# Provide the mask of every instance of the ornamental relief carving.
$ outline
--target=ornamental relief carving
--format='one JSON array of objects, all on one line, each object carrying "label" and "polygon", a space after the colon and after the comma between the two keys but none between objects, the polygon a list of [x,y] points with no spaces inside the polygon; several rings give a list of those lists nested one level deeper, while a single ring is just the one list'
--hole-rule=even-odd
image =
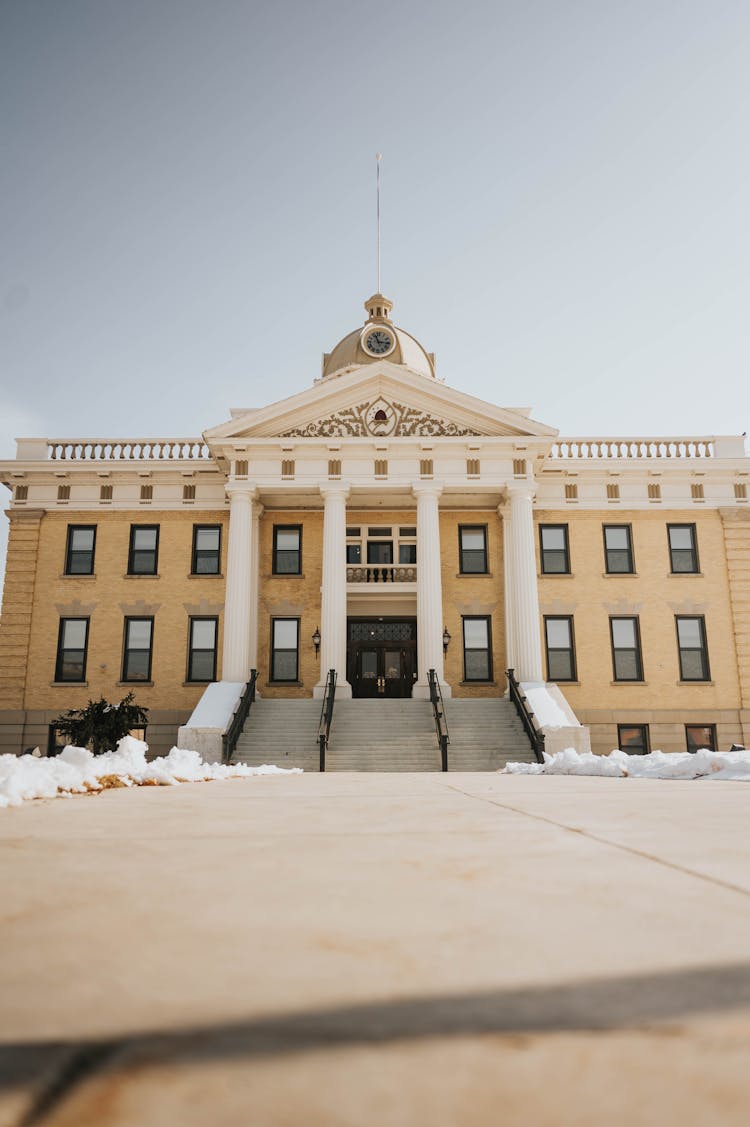
[{"label": "ornamental relief carving", "polygon": [[477,436],[480,432],[470,428],[406,405],[380,398],[333,413],[325,418],[313,421],[303,426],[292,428],[278,436],[283,438],[376,437],[417,437],[446,437]]}]

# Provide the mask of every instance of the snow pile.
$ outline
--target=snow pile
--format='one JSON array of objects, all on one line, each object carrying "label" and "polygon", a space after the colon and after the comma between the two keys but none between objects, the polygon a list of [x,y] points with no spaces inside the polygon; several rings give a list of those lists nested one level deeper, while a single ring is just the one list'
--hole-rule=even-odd
[{"label": "snow pile", "polygon": [[554,729],[573,726],[571,721],[549,691],[546,685],[532,687],[524,684],[522,688],[529,705],[541,727]]},{"label": "snow pile", "polygon": [[140,785],[176,785],[183,782],[210,781],[259,775],[302,773],[300,768],[285,769],[269,765],[254,767],[241,764],[228,765],[205,763],[197,752],[174,747],[167,755],[148,762],[146,758],[147,744],[127,735],[117,743],[117,750],[95,756],[86,749],[68,745],[57,757],[41,758],[27,754],[20,757],[6,754],[0,756],[0,807],[19,805],[26,800],[97,791],[110,787]]},{"label": "snow pile", "polygon": [[666,753],[657,750],[645,755],[631,755],[616,749],[606,756],[589,753],[580,754],[571,747],[554,755],[544,754],[544,763],[508,763],[503,772],[511,774],[588,775],[615,777],[678,779],[708,778],[712,779],[750,781],[750,749],[716,753],[703,748],[694,753]]}]

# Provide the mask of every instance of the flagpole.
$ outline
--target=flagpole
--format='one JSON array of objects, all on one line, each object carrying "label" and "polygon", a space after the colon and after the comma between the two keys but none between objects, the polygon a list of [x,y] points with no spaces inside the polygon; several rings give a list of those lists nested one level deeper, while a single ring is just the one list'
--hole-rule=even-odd
[{"label": "flagpole", "polygon": [[376,187],[377,207],[376,209],[377,219],[377,293],[381,293],[381,231],[380,208],[380,167],[382,158],[382,154],[378,152],[376,155],[376,163],[377,167],[376,178]]}]

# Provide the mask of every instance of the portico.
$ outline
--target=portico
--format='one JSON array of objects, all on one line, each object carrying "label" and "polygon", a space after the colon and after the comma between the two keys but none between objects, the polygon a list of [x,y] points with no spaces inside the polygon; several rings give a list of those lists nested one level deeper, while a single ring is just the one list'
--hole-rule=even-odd
[{"label": "portico", "polygon": [[[363,672],[361,655],[353,659],[351,621],[415,622],[415,634],[408,658],[400,657],[397,694],[426,699],[429,695],[427,671],[435,669],[444,696],[451,696],[454,688],[445,676],[443,636],[447,617],[443,594],[440,508],[455,508],[452,493],[444,483],[432,480],[410,482],[411,508],[394,510],[399,520],[384,526],[374,502],[383,500],[383,490],[365,490],[359,482],[353,510],[347,507],[353,496],[350,482],[326,482],[304,492],[304,508],[323,511],[321,566],[319,676],[312,695],[322,697],[329,669],[337,672],[337,694],[344,698],[352,696],[351,677],[374,676],[383,692],[386,673],[379,669],[375,646],[367,654],[368,669]],[[494,576],[494,594],[503,600],[507,662],[514,664],[520,680],[539,682],[543,680],[532,507],[534,484],[510,481],[496,486],[502,502],[494,506],[505,546],[502,575]],[[249,483],[235,482],[227,486],[230,507],[222,680],[237,682],[247,680],[258,659],[259,585],[259,524],[263,513],[273,519],[283,519],[283,509],[273,509],[274,499],[269,496],[265,506],[259,499],[259,490]],[[408,677],[411,681],[406,692],[402,683]],[[349,523],[354,510],[358,524]]]}]

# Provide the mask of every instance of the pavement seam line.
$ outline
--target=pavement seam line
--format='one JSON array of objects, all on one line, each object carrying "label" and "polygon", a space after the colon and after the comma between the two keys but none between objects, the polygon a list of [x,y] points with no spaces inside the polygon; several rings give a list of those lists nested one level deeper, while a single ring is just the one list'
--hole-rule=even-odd
[{"label": "pavement seam line", "polygon": [[523,810],[493,798],[472,794],[451,783],[447,783],[448,788],[465,796],[497,807],[530,819],[542,822],[567,832],[585,837],[594,842],[611,847],[640,858],[733,892],[738,893],[745,897],[750,897],[750,890],[734,883],[709,875],[672,861],[666,860],[641,849],[602,837],[583,828],[571,826],[547,816]]}]

